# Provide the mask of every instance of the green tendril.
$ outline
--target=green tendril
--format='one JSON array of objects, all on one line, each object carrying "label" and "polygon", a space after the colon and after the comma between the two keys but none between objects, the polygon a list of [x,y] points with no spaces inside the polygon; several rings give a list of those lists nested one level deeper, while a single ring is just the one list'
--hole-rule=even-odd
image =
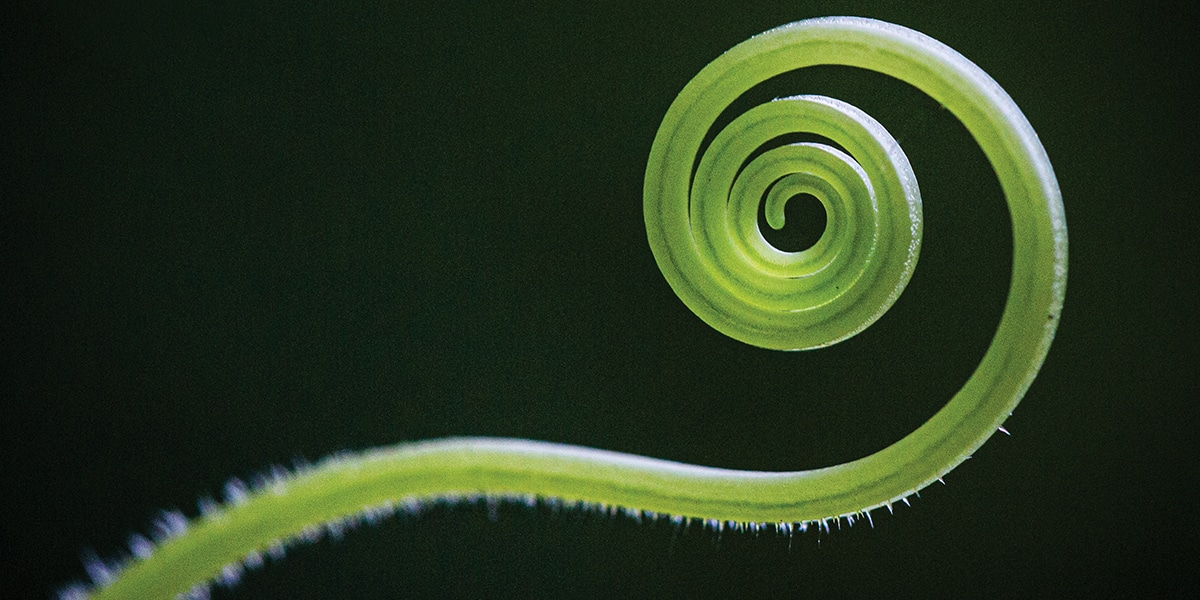
[{"label": "green tendril", "polygon": [[[158,544],[119,569],[102,566],[95,598],[170,598],[197,588],[307,532],[408,503],[463,496],[552,498],[718,522],[802,524],[860,515],[902,499],[938,479],[968,457],[1003,424],[1033,380],[1053,339],[1066,290],[1067,234],[1060,193],[1047,155],[1024,115],[994,80],[956,51],[916,31],[870,19],[839,17],[799,21],[753,37],[714,60],[683,89],[665,116],[651,150],[644,183],[645,219],[650,246],[666,279],[686,305],[712,327],[742,342],[773,349],[814,349],[849,338],[875,322],[900,296],[916,265],[922,230],[920,193],[908,161],[895,140],[872,118],[844,102],[820,96],[795,96],[758,105],[735,118],[703,146],[721,112],[747,91],[777,74],[813,65],[845,65],[884,73],[915,86],[949,109],[975,138],[995,170],[1010,208],[1014,246],[1011,284],[1003,316],[983,360],[959,392],[926,423],[896,443],[867,457],[827,468],[783,473],[724,470],[581,447],[514,439],[458,438],[402,445],[329,460],[310,470],[273,478],[183,527],[166,527]],[[796,253],[777,250],[765,240],[756,223],[760,201],[772,228],[782,226],[784,202],[801,192],[818,198],[827,212],[827,230],[813,247]],[[771,141],[793,133],[813,134],[834,143],[803,143],[769,147]]]}]

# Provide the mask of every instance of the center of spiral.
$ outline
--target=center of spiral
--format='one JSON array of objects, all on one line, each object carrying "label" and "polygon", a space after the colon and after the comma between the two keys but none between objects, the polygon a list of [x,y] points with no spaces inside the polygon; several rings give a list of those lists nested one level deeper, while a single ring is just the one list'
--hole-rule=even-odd
[{"label": "center of spiral", "polygon": [[801,252],[814,246],[825,233],[827,224],[827,210],[823,203],[811,194],[801,193],[790,196],[785,201],[782,222],[772,224],[768,221],[765,200],[759,204],[758,217],[759,228],[763,236],[770,245],[783,252]]}]

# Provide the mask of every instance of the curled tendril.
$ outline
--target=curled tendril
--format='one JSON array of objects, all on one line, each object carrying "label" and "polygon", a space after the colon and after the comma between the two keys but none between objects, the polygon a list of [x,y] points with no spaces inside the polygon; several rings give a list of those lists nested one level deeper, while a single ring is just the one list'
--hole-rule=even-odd
[{"label": "curled tendril", "polygon": [[[210,506],[191,524],[172,512],[154,545],[139,536],[131,547],[136,559],[121,567],[94,561],[97,598],[170,598],[217,578],[227,580],[285,543],[431,499],[484,497],[548,498],[700,519],[708,523],[777,523],[781,527],[860,515],[903,498],[941,477],[971,454],[1003,424],[1034,378],[1052,342],[1065,291],[1067,239],[1060,194],[1048,159],[1030,124],[1000,86],[966,58],[931,38],[899,26],[862,18],[826,18],[791,23],[741,43],[703,69],[673,102],[654,141],[645,178],[645,217],[650,245],[667,280],[691,309],[720,331],[751,344],[780,349],[814,348],[848,338],[874,322],[898,297],[915,268],[921,233],[921,200],[911,169],[895,141],[871,118],[842,102],[817,96],[796,96],[747,110],[715,136],[696,164],[705,136],[722,111],[748,89],[780,73],[812,65],[847,65],[889,74],[924,91],[956,115],[980,145],[997,174],[1011,211],[1014,243],[1012,281],[1001,323],[981,363],[959,392],[925,424],[888,448],[849,463],[809,471],[774,473],[717,469],[581,447],[513,439],[459,438],[400,445],[333,459],[295,474],[272,475],[251,490],[238,485],[225,506]],[[756,227],[757,204],[763,197],[769,223],[782,225],[782,203],[797,193],[810,193],[826,205],[828,228],[815,247],[794,254],[770,247]],[[764,143],[792,131],[807,131],[834,143],[785,145],[750,156]],[[69,588],[66,597],[88,596],[85,588]]]},{"label": "curled tendril", "polygon": [[[869,115],[844,102],[821,96],[795,96],[760,105],[739,116],[718,134],[702,157],[694,177],[680,180],[687,171],[658,167],[686,165],[699,149],[689,144],[702,138],[685,135],[687,129],[703,136],[711,122],[698,110],[670,111],[659,132],[646,176],[645,213],[650,243],[668,280],[689,307],[717,330],[746,343],[782,350],[816,348],[841,341],[868,327],[894,303],[912,275],[920,245],[922,200],[907,157],[889,133]],[[763,197],[768,224],[781,227],[785,200],[803,192],[815,197],[826,207],[827,230],[811,249],[787,253],[771,246],[758,229],[757,208]],[[743,165],[752,153],[784,135],[799,133],[821,135],[847,151],[826,144],[802,143],[770,148]],[[675,103],[713,103],[704,93],[714,86],[693,92],[690,85]],[[737,96],[745,89],[730,88]]]}]

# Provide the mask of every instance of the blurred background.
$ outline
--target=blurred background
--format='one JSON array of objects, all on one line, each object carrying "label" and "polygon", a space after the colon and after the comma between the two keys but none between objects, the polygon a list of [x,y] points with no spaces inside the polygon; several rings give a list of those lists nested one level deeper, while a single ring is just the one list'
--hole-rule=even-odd
[{"label": "blurred background", "polygon": [[796,93],[820,93],[850,101],[882,121],[909,154],[924,196],[926,235],[919,266],[907,291],[877,325],[845,343],[812,353],[776,353],[745,346],[710,329],[682,305],[661,276],[645,240],[640,193],[646,158],[660,120],[678,91],[711,59],[755,33],[798,19],[837,14],[876,17],[932,35],[976,62],[1009,92],[1038,132],[1060,178],[1070,231],[1070,276],[1063,322],[1042,372],[1002,434],[908,507],[829,534],[750,536],[506,504],[493,522],[483,506],[442,507],[295,550],[218,598],[673,597],[1189,597],[1197,590],[1196,394],[1196,20],[1190,11],[1147,3],[790,2],[410,3],[129,3],[21,1],[4,9],[1,234],[4,256],[1,574],[5,598],[44,598],[83,575],[81,553],[113,556],[163,508],[195,515],[197,497],[218,493],[226,479],[336,452],[452,435],[511,436],[578,444],[720,467],[778,470],[819,467],[857,458],[897,441],[929,417],[962,385],[984,353],[1003,307],[1011,261],[1009,222],[994,174],[958,121],[902,82],[851,69],[817,68],[782,77],[751,92],[753,102]]}]

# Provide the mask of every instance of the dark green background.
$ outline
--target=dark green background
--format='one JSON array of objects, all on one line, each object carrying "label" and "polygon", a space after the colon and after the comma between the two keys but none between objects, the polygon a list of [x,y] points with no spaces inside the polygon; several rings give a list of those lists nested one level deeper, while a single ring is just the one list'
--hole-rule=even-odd
[{"label": "dark green background", "polygon": [[894,133],[912,159],[925,199],[926,239],[917,275],[891,312],[861,336],[824,351],[788,355],[750,348],[717,334],[686,310],[661,277],[646,243],[641,213],[642,170],[659,121],[677,92],[712,58],[753,34],[793,20],[831,14],[869,15],[920,30],[961,51],[1006,87],[1041,136],[1060,179],[1070,230],[1070,280],[1062,326],[1042,373],[1001,436],[909,507],[875,515],[875,526],[786,540],[699,531],[508,506],[493,523],[481,507],[442,509],[304,548],[248,578],[231,596],[242,598],[620,596],[665,597],[1167,597],[1197,590],[1195,339],[1196,21],[1181,10],[1139,3],[654,2],[410,6],[381,0],[360,5],[280,2],[251,9],[231,1],[172,7],[102,2],[22,2],[3,17],[3,186],[0,219],[5,260],[2,569],[4,597],[42,597],[83,574],[77,555],[88,547],[110,557],[162,507],[195,513],[194,499],[275,462],[450,434],[514,436],[580,444],[716,466],[762,469],[815,467],[855,458],[906,435],[950,397],[981,358],[1002,308],[1011,254],[1006,212],[991,169],[951,115],[904,84],[846,69],[814,69],[765,87],[757,97],[821,92],[859,104]]}]

